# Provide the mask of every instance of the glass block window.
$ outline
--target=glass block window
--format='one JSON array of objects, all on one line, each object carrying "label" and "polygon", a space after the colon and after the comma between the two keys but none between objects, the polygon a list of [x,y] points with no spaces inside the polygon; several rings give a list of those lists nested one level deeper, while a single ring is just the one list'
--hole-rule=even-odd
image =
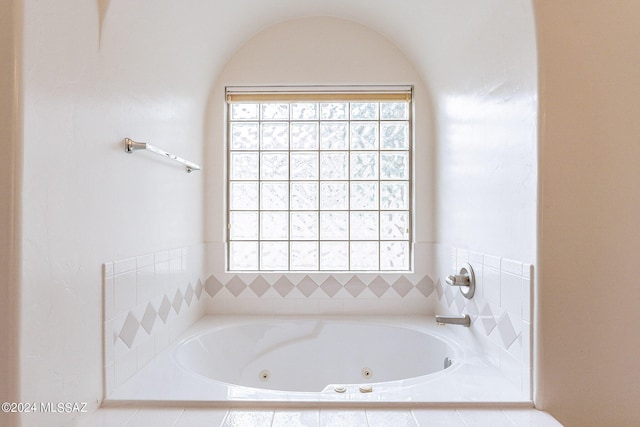
[{"label": "glass block window", "polygon": [[228,111],[228,270],[234,271],[410,271],[411,225],[411,88],[355,91],[273,91],[227,90]]}]

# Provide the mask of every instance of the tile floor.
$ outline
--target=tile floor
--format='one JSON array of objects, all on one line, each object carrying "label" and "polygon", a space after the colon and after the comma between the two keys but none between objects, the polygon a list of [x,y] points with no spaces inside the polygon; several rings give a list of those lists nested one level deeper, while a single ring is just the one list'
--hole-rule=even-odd
[{"label": "tile floor", "polygon": [[552,427],[562,426],[553,417],[544,412],[533,409],[398,409],[394,410],[382,409],[371,409],[347,410],[337,409],[280,410],[214,409],[166,409],[104,408],[86,417],[81,418],[76,422],[76,427],[304,427],[419,427],[423,426],[436,427]]}]

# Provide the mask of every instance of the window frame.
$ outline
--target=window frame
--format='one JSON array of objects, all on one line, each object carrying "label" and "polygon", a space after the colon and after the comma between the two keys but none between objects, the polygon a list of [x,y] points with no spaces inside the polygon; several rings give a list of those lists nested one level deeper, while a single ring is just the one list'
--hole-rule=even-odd
[{"label": "window frame", "polygon": [[[229,86],[225,88],[226,107],[225,112],[225,150],[226,160],[225,183],[226,196],[225,213],[226,224],[225,237],[225,270],[230,273],[375,273],[399,274],[413,271],[414,218],[415,214],[414,189],[414,163],[413,85],[402,86],[274,87]],[[291,162],[291,154],[299,151],[291,147],[291,124],[305,122],[291,118],[291,104],[305,102],[318,103],[318,118],[306,122],[317,122],[318,133],[323,122],[330,122],[321,118],[321,104],[331,102],[378,102],[376,118],[368,121],[377,123],[377,146],[376,150],[355,150],[350,143],[352,123],[364,123],[368,120],[352,119],[348,104],[349,117],[338,121],[347,123],[347,147],[339,151],[347,153],[346,164],[351,165],[352,153],[360,151],[375,151],[377,160],[376,179],[362,180],[352,179],[351,172],[342,180],[347,182],[349,200],[352,181],[377,182],[377,208],[369,210],[363,209],[352,209],[350,200],[345,211],[349,219],[347,223],[347,240],[322,239],[320,217],[323,212],[320,200],[321,184],[331,180],[323,180],[320,173],[321,168],[320,153],[324,153],[318,138],[317,157],[317,179],[310,180],[317,183],[318,200],[316,208],[309,211],[317,213],[317,236],[309,240],[316,243],[317,257],[314,269],[293,269],[291,263],[292,256],[291,251],[292,243],[306,240],[291,239],[291,215],[302,212],[291,208],[291,185],[305,180],[292,180],[289,166],[287,179],[282,181],[288,188],[287,208],[283,210],[288,218],[288,234],[286,239],[276,240],[287,244],[287,268],[264,269],[260,259],[261,243],[272,240],[261,239],[260,218],[263,212],[281,212],[262,209],[260,199],[260,186],[269,180],[262,178],[260,168],[262,152],[287,152],[288,166]],[[247,122],[257,122],[258,136],[258,147],[254,151],[258,157],[257,178],[251,179],[259,188],[257,209],[246,210],[257,215],[257,238],[249,240],[232,240],[231,225],[231,214],[243,210],[232,210],[231,187],[235,182],[242,182],[232,178],[232,155],[239,150],[232,149],[232,124],[240,122],[231,119],[232,105],[238,103],[259,104],[258,118]],[[350,259],[346,269],[322,269],[321,244],[334,241],[347,242],[347,253],[350,258],[352,242],[375,242],[377,246],[377,269],[355,269]],[[394,179],[406,186],[406,207],[402,209],[381,209],[381,184],[395,180],[381,177],[382,153],[405,152],[407,160],[407,179]],[[260,106],[269,103],[285,103],[289,105],[288,119],[270,121],[287,123],[288,148],[277,151],[263,150],[261,130],[264,122],[271,122],[263,118]],[[380,130],[382,122],[407,122],[407,149],[382,149]],[[368,240],[352,239],[350,228],[351,217],[356,213],[375,212],[378,218],[377,238]],[[232,269],[231,250],[233,242],[254,241],[257,252],[257,269]],[[406,239],[383,239],[381,217],[383,212],[406,212]],[[382,269],[382,242],[401,242],[406,244],[406,268]],[[408,102],[406,119],[382,119],[380,109],[381,102]]]}]

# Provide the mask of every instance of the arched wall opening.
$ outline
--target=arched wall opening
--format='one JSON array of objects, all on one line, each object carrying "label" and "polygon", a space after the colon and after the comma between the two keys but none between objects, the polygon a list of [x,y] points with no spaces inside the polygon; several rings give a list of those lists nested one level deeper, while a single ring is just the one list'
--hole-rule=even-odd
[{"label": "arched wall opening", "polygon": [[225,86],[308,86],[413,85],[414,160],[416,164],[414,182],[415,242],[433,242],[435,238],[434,223],[434,119],[429,90],[412,64],[398,48],[378,33],[354,22],[331,17],[314,17],[293,20],[278,24],[256,35],[241,47],[226,65],[213,86],[207,112],[207,126],[205,148],[207,169],[206,174],[206,242],[224,242],[226,223],[225,205],[219,202],[225,198],[226,151],[225,136]]}]

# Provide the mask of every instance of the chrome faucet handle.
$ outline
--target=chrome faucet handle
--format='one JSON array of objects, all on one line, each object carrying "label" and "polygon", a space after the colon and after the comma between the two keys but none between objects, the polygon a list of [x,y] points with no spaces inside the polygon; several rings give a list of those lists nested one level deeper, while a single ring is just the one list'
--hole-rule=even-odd
[{"label": "chrome faucet handle", "polygon": [[457,275],[451,275],[447,276],[446,281],[447,284],[451,286],[469,286],[470,282],[470,280],[468,275],[463,275],[459,274]]},{"label": "chrome faucet handle", "polygon": [[460,291],[466,299],[471,299],[475,292],[475,275],[471,266],[469,263],[463,263],[459,270],[459,273],[455,275],[451,275],[447,276],[445,280],[447,284],[451,286],[455,286],[459,287]]}]

